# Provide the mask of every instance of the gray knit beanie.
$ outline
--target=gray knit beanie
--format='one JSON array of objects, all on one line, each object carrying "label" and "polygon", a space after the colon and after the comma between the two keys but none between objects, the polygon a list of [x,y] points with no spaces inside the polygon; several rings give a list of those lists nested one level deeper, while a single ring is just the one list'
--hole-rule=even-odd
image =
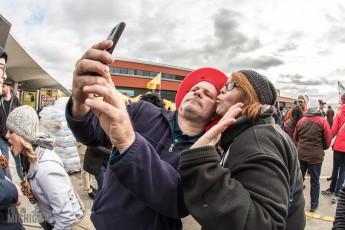
[{"label": "gray knit beanie", "polygon": [[11,111],[7,119],[6,124],[7,128],[15,133],[26,141],[31,143],[35,140],[38,133],[39,120],[36,111],[31,107],[27,105],[23,105],[23,106],[18,107]]},{"label": "gray knit beanie", "polygon": [[242,71],[238,71],[243,74],[249,81],[253,87],[261,103],[261,104],[274,105],[276,101],[277,95],[276,89],[275,89],[274,85],[270,82],[268,78],[252,70],[240,70]]}]

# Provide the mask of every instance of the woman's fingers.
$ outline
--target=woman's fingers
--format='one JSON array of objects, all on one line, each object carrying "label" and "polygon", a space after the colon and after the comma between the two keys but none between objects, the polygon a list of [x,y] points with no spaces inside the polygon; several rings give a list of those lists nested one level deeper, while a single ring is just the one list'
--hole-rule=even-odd
[{"label": "woman's fingers", "polygon": [[238,103],[230,107],[226,114],[222,117],[220,121],[202,136],[191,148],[202,147],[202,146],[213,145],[219,141],[222,132],[229,126],[235,123],[236,121],[235,117],[236,118],[240,113],[241,115],[242,109],[240,108],[244,105],[242,103]]}]

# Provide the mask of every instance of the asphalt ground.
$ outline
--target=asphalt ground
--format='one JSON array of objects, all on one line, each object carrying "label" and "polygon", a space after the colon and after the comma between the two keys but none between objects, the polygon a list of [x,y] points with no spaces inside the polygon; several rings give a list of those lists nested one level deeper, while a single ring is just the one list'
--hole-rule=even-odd
[{"label": "asphalt ground", "polygon": [[[332,228],[336,209],[336,205],[331,202],[332,197],[320,195],[319,202],[319,206],[315,213],[309,213],[310,207],[310,178],[306,177],[305,183],[306,187],[304,190],[304,194],[306,202],[305,210],[307,215],[307,219],[306,230],[321,230],[326,229],[328,230]],[[24,222],[24,227],[29,230],[41,229],[41,228],[34,213],[34,206],[30,204],[27,198],[23,196],[23,202],[18,208],[18,210],[21,215]],[[333,150],[325,150],[325,159],[322,166],[321,177],[320,182],[322,191],[329,187],[330,182],[325,179],[330,176],[332,171],[333,154]],[[93,201],[83,189],[83,187],[80,173],[70,174],[71,180],[77,192],[83,201],[86,207],[87,208],[91,209]],[[183,229],[188,230],[192,230],[201,229],[200,225],[190,216],[183,219]],[[21,183],[16,171],[13,159],[11,155],[10,160],[10,167],[14,182],[19,185]],[[95,179],[92,184],[96,187]]]}]

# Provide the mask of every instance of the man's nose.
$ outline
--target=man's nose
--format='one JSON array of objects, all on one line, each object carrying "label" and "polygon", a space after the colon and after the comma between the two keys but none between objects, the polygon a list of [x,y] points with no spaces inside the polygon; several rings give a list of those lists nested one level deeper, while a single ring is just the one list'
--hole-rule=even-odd
[{"label": "man's nose", "polygon": [[195,91],[194,90],[194,95],[199,96],[197,97],[201,97],[202,91],[203,90],[199,89]]}]

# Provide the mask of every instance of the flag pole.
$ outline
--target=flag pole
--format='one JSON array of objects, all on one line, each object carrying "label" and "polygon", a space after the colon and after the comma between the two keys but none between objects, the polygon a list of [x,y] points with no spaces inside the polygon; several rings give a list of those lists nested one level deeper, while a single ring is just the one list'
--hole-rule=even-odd
[{"label": "flag pole", "polygon": [[340,83],[338,80],[338,103],[340,104],[341,103],[340,98],[340,93],[341,95],[340,91],[341,93],[340,87]]},{"label": "flag pole", "polygon": [[162,81],[160,81],[159,88],[159,97],[161,100],[161,85]]}]

